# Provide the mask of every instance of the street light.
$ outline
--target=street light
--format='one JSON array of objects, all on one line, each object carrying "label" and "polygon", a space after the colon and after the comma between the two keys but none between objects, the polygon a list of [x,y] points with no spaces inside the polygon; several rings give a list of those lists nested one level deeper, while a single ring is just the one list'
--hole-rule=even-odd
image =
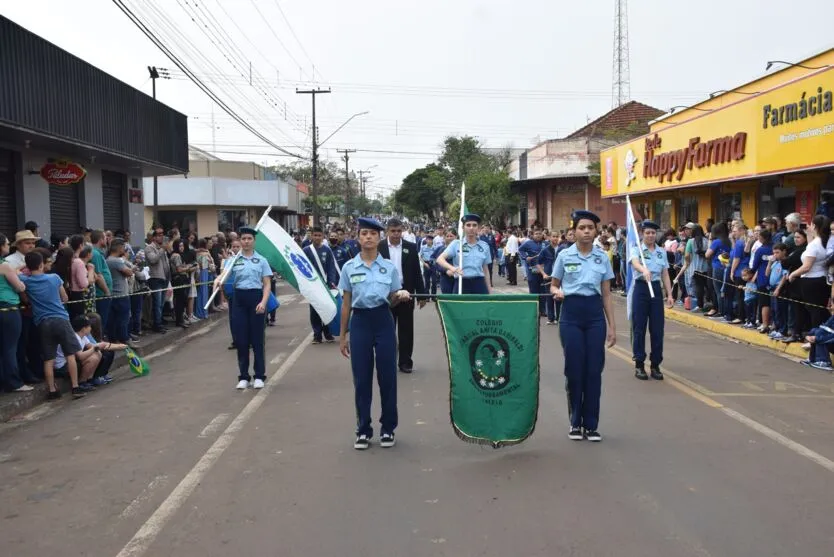
[{"label": "street light", "polygon": [[365,111],[363,112],[357,113],[353,115],[349,118],[342,124],[324,140],[317,144],[320,147],[327,141],[331,138],[339,131],[343,128],[352,120],[357,117],[369,114],[369,111]]},{"label": "street light", "polygon": [[710,98],[714,98],[716,96],[729,93],[745,95],[754,95],[761,94],[761,92],[750,92],[735,90],[718,90],[710,93],[709,96]]},{"label": "street light", "polygon": [[705,109],[699,108],[692,106],[684,106],[680,105],[682,106],[675,106],[670,108],[670,114],[674,113],[676,110],[681,109],[689,109],[706,112],[710,112],[713,110],[711,109]]},{"label": "street light", "polygon": [[768,61],[766,67],[766,71],[770,70],[774,64],[784,64],[790,66],[800,67],[805,69],[814,70],[822,69],[830,67],[830,65],[818,66],[817,67],[807,66],[801,64],[784,61]]}]

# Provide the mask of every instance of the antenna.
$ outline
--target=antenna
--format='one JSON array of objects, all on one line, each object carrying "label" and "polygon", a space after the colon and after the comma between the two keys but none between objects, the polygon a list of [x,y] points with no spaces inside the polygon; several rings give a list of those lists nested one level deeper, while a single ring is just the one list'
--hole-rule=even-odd
[{"label": "antenna", "polygon": [[630,100],[630,73],[627,6],[627,0],[615,0],[616,5],[615,12],[614,39],[613,72],[612,97],[612,108],[619,107]]}]

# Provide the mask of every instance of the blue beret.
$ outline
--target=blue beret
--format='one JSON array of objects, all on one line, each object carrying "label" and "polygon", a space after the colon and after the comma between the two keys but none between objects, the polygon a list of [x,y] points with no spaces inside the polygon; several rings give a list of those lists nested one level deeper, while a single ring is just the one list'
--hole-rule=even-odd
[{"label": "blue beret", "polygon": [[659,230],[660,226],[653,221],[649,220],[644,220],[641,225],[644,230],[647,229]]},{"label": "blue beret", "polygon": [[253,227],[247,226],[243,226],[239,228],[238,233],[239,235],[248,234],[255,236],[257,235],[257,229],[256,231]]},{"label": "blue beret", "polygon": [[357,219],[358,225],[358,230],[367,229],[374,230],[380,232],[384,230],[384,227],[375,219],[367,217],[361,217]]},{"label": "blue beret", "polygon": [[583,210],[577,210],[572,213],[571,220],[573,223],[577,223],[580,220],[585,219],[590,220],[596,224],[600,223],[600,218],[595,214],[589,211]]},{"label": "blue beret", "polygon": [[461,219],[463,223],[469,222],[473,222],[480,223],[482,220],[480,216],[476,214],[470,213],[469,214],[465,214]]}]

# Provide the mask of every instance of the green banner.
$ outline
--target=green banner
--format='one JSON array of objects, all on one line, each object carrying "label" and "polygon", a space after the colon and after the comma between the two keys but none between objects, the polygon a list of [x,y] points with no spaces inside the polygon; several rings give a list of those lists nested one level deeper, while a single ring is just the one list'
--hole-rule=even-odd
[{"label": "green banner", "polygon": [[450,372],[450,412],[452,424],[457,435],[463,440],[496,448],[520,443],[533,433],[537,419],[539,388],[539,315],[538,297],[534,295],[439,295],[437,305],[445,340]]}]

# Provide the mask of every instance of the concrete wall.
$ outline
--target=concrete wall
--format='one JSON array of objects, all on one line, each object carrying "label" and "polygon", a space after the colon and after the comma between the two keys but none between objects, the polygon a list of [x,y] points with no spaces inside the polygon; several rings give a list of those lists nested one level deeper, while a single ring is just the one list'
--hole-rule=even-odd
[{"label": "concrete wall", "polygon": [[[160,177],[158,181],[159,201],[160,207],[181,206],[254,207],[265,207],[271,205],[277,208],[287,208],[289,200],[289,184],[279,180],[261,180],[208,177]],[[144,178],[145,203],[153,206],[153,178]]]},{"label": "concrete wall", "polygon": [[224,178],[242,180],[265,180],[270,179],[269,171],[256,163],[232,161],[221,161],[191,160],[189,163],[189,177],[209,177]]}]

